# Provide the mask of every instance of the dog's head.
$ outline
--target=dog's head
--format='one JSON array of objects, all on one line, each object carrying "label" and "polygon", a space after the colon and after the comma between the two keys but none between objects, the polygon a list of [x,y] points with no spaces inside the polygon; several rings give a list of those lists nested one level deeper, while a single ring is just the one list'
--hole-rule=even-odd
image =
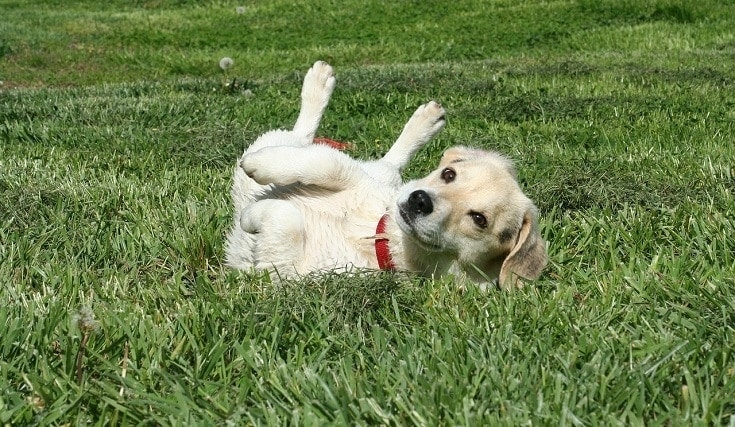
[{"label": "dog's head", "polygon": [[523,194],[516,180],[516,173],[511,161],[497,153],[455,146],[445,152],[438,168],[425,178],[407,183],[399,195],[396,220],[403,233],[429,256],[443,254],[452,258],[463,272],[475,282],[485,283],[498,277],[500,288],[507,289],[520,284],[517,278],[534,279],[539,276],[547,261],[546,246],[538,230],[536,208],[531,200]]}]

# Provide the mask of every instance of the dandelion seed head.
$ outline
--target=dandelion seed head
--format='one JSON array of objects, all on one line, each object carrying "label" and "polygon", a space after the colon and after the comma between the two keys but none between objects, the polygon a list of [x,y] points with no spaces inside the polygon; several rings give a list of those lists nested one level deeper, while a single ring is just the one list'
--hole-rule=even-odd
[{"label": "dandelion seed head", "polygon": [[87,307],[81,307],[78,312],[74,317],[73,315],[73,320],[77,325],[81,331],[86,332],[93,332],[99,330],[99,323],[96,319],[94,313],[91,308]]},{"label": "dandelion seed head", "polygon": [[219,62],[219,66],[223,71],[226,70],[231,67],[234,63],[234,62],[231,58],[227,57],[222,57]]},{"label": "dandelion seed head", "polygon": [[237,14],[241,15],[245,13],[246,9],[244,6],[239,6],[235,8],[237,9],[236,10]]}]

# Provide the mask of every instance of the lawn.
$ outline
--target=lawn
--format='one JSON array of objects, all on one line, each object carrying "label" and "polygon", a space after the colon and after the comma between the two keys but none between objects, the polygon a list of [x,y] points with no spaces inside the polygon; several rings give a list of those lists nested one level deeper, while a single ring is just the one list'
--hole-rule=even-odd
[{"label": "lawn", "polygon": [[[0,1],[0,341],[0,425],[158,424],[163,425],[735,425],[735,88],[735,6],[716,0],[437,1],[277,0],[267,1]],[[514,292],[463,290],[450,280],[421,279],[408,274],[321,275],[276,286],[261,275],[230,271],[223,266],[223,242],[230,220],[229,186],[232,167],[245,146],[264,130],[292,125],[297,113],[299,88],[306,69],[319,58],[334,65],[338,85],[319,134],[352,143],[351,155],[369,159],[385,152],[417,105],[434,98],[447,109],[448,125],[416,158],[405,174],[410,179],[431,171],[446,147],[463,144],[498,150],[516,160],[522,186],[539,207],[541,231],[549,243],[550,263],[541,278]],[[217,66],[221,57],[231,57],[235,64],[225,72]]]}]

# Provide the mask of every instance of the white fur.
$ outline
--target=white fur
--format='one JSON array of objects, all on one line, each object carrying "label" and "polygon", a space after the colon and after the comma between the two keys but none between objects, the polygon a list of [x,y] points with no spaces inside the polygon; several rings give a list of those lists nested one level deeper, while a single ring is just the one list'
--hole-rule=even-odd
[{"label": "white fur", "polygon": [[[478,282],[496,279],[499,273],[494,266],[490,277],[474,274],[470,263],[484,261],[481,255],[501,249],[480,247],[489,240],[478,239],[472,230],[455,229],[445,223],[453,205],[462,204],[449,197],[450,206],[442,201],[440,191],[430,190],[439,213],[428,214],[410,224],[400,218],[406,209],[406,198],[422,181],[409,182],[402,190],[401,172],[417,151],[445,126],[444,109],[433,101],[419,107],[407,123],[393,146],[382,159],[375,161],[360,161],[330,147],[312,142],[335,85],[332,68],[319,60],[306,74],[301,95],[301,109],[293,130],[277,130],[266,132],[247,148],[235,169],[231,194],[234,206],[233,224],[226,241],[226,264],[237,269],[268,270],[281,277],[293,277],[321,270],[361,268],[378,269],[374,245],[377,223],[385,213],[391,216],[386,232],[395,264],[399,270],[415,271],[426,275],[458,273]],[[435,234],[440,241],[452,241],[453,246],[440,250],[422,243],[416,231],[419,226],[438,230]],[[535,208],[515,187],[507,192],[522,202],[520,217],[516,212],[508,215],[520,230],[520,219],[529,208],[535,225]],[[481,253],[477,257],[466,256],[456,247],[472,240]],[[445,236],[445,229],[459,235]],[[470,191],[465,197],[473,197]]]}]

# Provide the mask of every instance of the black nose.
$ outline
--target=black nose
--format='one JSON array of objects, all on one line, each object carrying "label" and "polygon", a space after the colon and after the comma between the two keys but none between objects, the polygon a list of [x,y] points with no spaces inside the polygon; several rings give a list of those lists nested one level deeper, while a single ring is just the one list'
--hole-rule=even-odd
[{"label": "black nose", "polygon": [[408,202],[408,209],[410,213],[415,215],[417,214],[426,215],[430,214],[433,210],[433,205],[432,201],[430,197],[425,191],[421,190],[416,190],[409,195]]}]

